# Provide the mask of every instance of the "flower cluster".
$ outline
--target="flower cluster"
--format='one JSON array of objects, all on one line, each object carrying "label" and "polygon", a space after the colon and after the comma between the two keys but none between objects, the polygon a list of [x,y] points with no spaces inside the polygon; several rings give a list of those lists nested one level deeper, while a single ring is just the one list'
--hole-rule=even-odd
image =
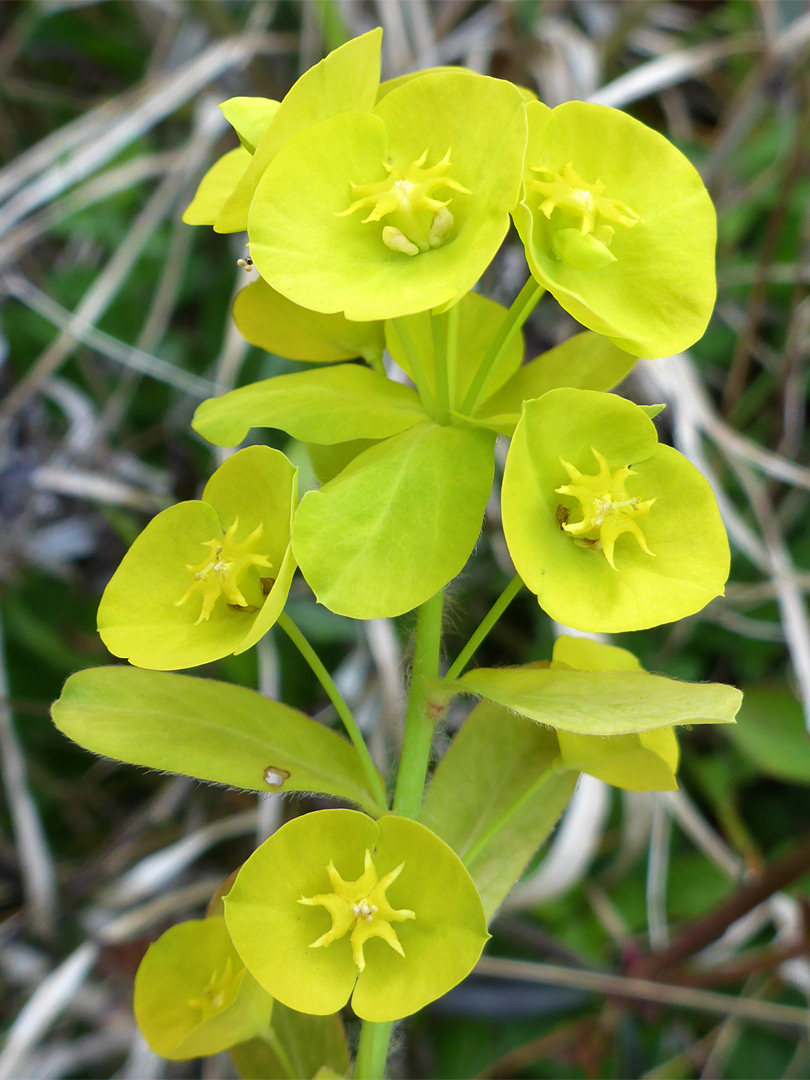
[{"label": "flower cluster", "polygon": [[[205,176],[183,220],[225,232],[247,230],[248,252],[238,264],[260,275],[236,296],[233,318],[249,343],[309,367],[237,388],[198,407],[192,426],[212,444],[236,447],[252,428],[273,428],[308,446],[315,476],[299,504],[297,470],[280,451],[253,444],[225,459],[197,499],[169,507],[148,523],[109,582],[98,611],[99,632],[112,653],[143,669],[194,667],[251,648],[281,619],[297,566],[320,604],[340,615],[363,619],[397,616],[425,604],[462,571],[475,546],[492,488],[496,437],[510,438],[501,494],[503,536],[519,576],[553,620],[578,630],[609,633],[642,629],[693,614],[722,592],[730,568],[727,538],[709,484],[686,458],[657,439],[655,406],[639,406],[611,393],[640,357],[664,356],[689,346],[702,335],[714,303],[715,217],[696,169],[665,138],[619,110],[572,101],[552,110],[510,82],[447,67],[379,84],[380,30],[341,46],[301,78],[282,101],[233,97],[221,107],[240,140]],[[486,922],[538,845],[537,819],[551,828],[580,771],[633,790],[674,788],[678,757],[675,724],[731,721],[740,698],[732,688],[683,684],[647,674],[624,649],[562,636],[549,665],[472,671],[436,693],[472,692],[486,699],[438,769],[425,803],[432,828],[387,811],[382,777],[355,747],[277,702],[248,708],[217,683],[195,693],[192,678],[141,672],[156,744],[145,749],[105,725],[104,679],[84,680],[56,714],[73,737],[141,763],[176,768],[176,732],[200,731],[192,771],[204,779],[262,778],[275,790],[318,791],[346,798],[381,818],[343,809],[304,814],[278,829],[243,865],[224,900],[224,914],[170,929],[147,953],[136,983],[135,1014],[152,1047],[166,1056],[187,1057],[249,1040],[269,1024],[273,1005],[319,1016],[351,1006],[366,1021],[389,1021],[408,1015],[452,988],[472,970],[487,939]],[[475,290],[514,221],[525,251],[529,281],[509,310]],[[582,325],[581,332],[525,363],[520,327],[545,289]],[[467,777],[499,772],[517,779],[494,795],[484,826]],[[200,721],[213,702],[233,702],[236,715]]]}]

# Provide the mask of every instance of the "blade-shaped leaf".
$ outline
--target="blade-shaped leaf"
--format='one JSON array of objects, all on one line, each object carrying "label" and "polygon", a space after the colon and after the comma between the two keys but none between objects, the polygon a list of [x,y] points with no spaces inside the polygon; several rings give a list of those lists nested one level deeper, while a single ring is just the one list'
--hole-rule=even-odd
[{"label": "blade-shaped leaf", "polygon": [[338,614],[365,619],[394,616],[415,608],[433,595],[461,571],[478,537],[493,475],[492,436],[487,432],[424,423],[362,452],[330,483],[305,495],[296,514],[293,545],[300,568],[319,602]]},{"label": "blade-shaped leaf", "polygon": [[250,153],[241,146],[226,153],[215,162],[203,177],[191,202],[182,214],[182,222],[191,225],[211,225],[251,161]]},{"label": "blade-shaped leaf", "polygon": [[491,702],[482,702],[472,711],[437,768],[427,792],[421,820],[456,850],[473,878],[488,918],[493,914],[555,824],[572,793],[578,773],[560,769],[556,734]]},{"label": "blade-shaped leaf", "polygon": [[358,439],[383,439],[411,428],[425,419],[426,415],[415,391],[359,365],[341,364],[330,367],[278,376],[242,387],[219,397],[206,400],[197,409],[192,424],[196,431],[215,445],[233,446],[242,441],[252,427],[280,428],[301,441],[328,445]]},{"label": "blade-shaped leaf", "polygon": [[516,667],[512,668],[481,668],[469,672],[456,681],[455,688],[498,703],[515,712],[539,723],[583,735],[615,735],[649,730],[670,725],[733,722],[742,700],[742,693],[734,687],[712,683],[687,683],[641,671],[581,671]]},{"label": "blade-shaped leaf", "polygon": [[315,791],[345,799],[378,816],[383,811],[368,788],[358,756],[346,740],[300,712],[243,687],[190,676],[118,666],[88,669],[70,676],[52,710],[53,720],[62,732],[87,749],[110,758],[254,791]]}]

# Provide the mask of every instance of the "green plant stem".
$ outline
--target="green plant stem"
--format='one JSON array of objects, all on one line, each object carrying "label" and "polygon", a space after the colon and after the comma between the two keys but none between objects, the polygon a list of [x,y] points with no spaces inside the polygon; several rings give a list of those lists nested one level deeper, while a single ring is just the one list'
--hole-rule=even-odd
[{"label": "green plant stem", "polygon": [[372,759],[368,748],[352,713],[326,668],[315,651],[299,629],[284,611],[278,619],[278,625],[285,632],[307,662],[330,700],[342,722],[358,754],[371,791],[381,808],[387,808],[388,804],[384,783]]},{"label": "green plant stem", "polygon": [[431,714],[429,696],[426,679],[437,679],[440,654],[444,594],[442,590],[418,608],[411,681],[404,728],[403,741],[393,805],[394,812],[418,821],[420,811],[435,725],[435,717]]},{"label": "green plant stem", "polygon": [[460,315],[460,301],[452,306],[447,312],[446,337],[446,356],[448,376],[450,391],[450,404],[452,409],[456,388],[457,378],[458,344]]},{"label": "green plant stem", "polygon": [[543,294],[545,290],[534,278],[530,277],[509,309],[480,366],[476,372],[461,406],[461,412],[469,416],[473,415],[485,390],[492,372],[500,361],[512,338],[521,328]]},{"label": "green plant stem", "polygon": [[447,323],[444,315],[431,313],[431,327],[436,377],[436,395],[437,419],[438,423],[445,425],[449,423],[450,409],[450,395],[448,371],[447,344]]},{"label": "green plant stem", "polygon": [[452,680],[459,676],[494,625],[520,590],[523,584],[522,580],[516,575],[503,590],[486,615],[460,652],[446,674],[444,680]]},{"label": "green plant stem", "polygon": [[353,1080],[383,1080],[384,1075],[390,1037],[394,1022],[380,1022],[362,1021],[359,1043],[353,1071]]},{"label": "green plant stem", "polygon": [[[420,811],[432,744],[435,722],[429,707],[429,696],[425,680],[437,677],[441,645],[444,592],[440,591],[417,609],[412,673],[393,808],[397,813],[417,821]],[[354,1080],[383,1080],[392,1023],[377,1023],[363,1021],[353,1075]]]},{"label": "green plant stem", "polygon": [[411,370],[410,373],[425,407],[435,418],[436,410],[436,403],[428,387],[425,374],[420,361],[418,352],[408,331],[404,324],[403,318],[395,318],[389,322],[398,338]]}]

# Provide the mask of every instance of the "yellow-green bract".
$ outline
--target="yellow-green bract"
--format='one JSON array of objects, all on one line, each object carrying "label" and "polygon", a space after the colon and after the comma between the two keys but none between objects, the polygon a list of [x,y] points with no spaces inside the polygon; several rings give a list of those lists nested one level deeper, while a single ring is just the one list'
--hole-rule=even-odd
[{"label": "yellow-green bract", "polygon": [[664,357],[689,346],[702,336],[714,304],[716,290],[714,267],[716,217],[710,198],[695,168],[666,138],[619,110],[581,102],[566,102],[552,111],[538,101],[526,105],[529,127],[522,201],[513,213],[532,273],[555,297],[561,305],[586,326],[613,339],[620,346],[637,356]]},{"label": "yellow-green bract", "polygon": [[226,233],[245,230],[249,206],[259,180],[281,145],[293,134],[328,117],[344,111],[371,109],[376,99],[379,80],[379,57],[382,31],[378,28],[341,46],[301,76],[280,103],[263,98],[232,98],[219,106],[239,137],[241,146],[220,158],[205,175],[183,218],[186,223],[214,225],[215,231]]},{"label": "yellow-green bract", "polygon": [[283,610],[295,568],[290,540],[293,516],[297,502],[297,472],[282,453],[266,447],[250,447],[233,455],[210,478],[199,501],[180,502],[157,515],[134,542],[105,590],[98,611],[98,631],[110,651],[140,667],[166,670],[196,666],[251,647],[268,631]]},{"label": "yellow-green bract", "polygon": [[507,458],[502,491],[503,531],[516,569],[548,614],[564,625],[587,631],[616,632],[642,629],[691,615],[723,592],[729,570],[729,546],[714,496],[705,478],[678,451],[658,443],[654,425],[642,408],[614,395],[584,390],[558,389],[525,403]]},{"label": "yellow-green bract", "polygon": [[371,112],[344,112],[298,133],[284,143],[262,176],[250,207],[248,222],[251,255],[262,278],[296,303],[321,312],[344,312],[349,319],[365,321],[393,317],[450,304],[471,288],[493,257],[505,235],[519,191],[526,134],[524,98],[513,84],[460,70],[429,72],[404,82],[382,98]]},{"label": "yellow-green bract", "polygon": [[212,1055],[266,1031],[271,1015],[274,1001],[258,984],[245,968],[232,944],[222,916],[201,920],[190,920],[173,926],[150,946],[140,965],[135,979],[134,1010],[138,1027],[152,1050],[168,1059],[181,1060]]},{"label": "yellow-green bract", "polygon": [[288,822],[260,847],[242,867],[225,902],[225,917],[233,942],[248,969],[267,992],[291,1008],[318,1015],[338,1011],[350,998],[356,1014],[367,1021],[387,1021],[409,1015],[448,991],[472,970],[488,937],[483,909],[471,878],[451,848],[421,824],[391,815],[376,821],[353,810],[328,810],[310,813]]},{"label": "yellow-green bract", "polygon": [[362,323],[349,321],[341,313],[325,314],[314,312],[292,302],[259,279],[240,291],[235,298],[232,311],[235,324],[247,341],[267,351],[288,359],[324,363],[346,360],[360,356],[369,359],[382,357],[384,343],[383,322]]},{"label": "yellow-green bract", "polygon": [[[674,727],[661,727],[634,733],[610,736],[584,735],[560,729],[556,731],[560,752],[560,760],[564,767],[589,774],[617,787],[635,791],[656,790],[671,790],[677,788],[676,774],[679,758],[679,750]],[[590,671],[644,671],[640,663],[632,653],[624,649],[583,638],[560,636],[555,643],[550,669]]]},{"label": "yellow-green bract", "polygon": [[675,726],[733,722],[742,700],[742,693],[734,687],[716,683],[690,683],[652,674],[631,665],[633,658],[623,650],[612,650],[607,654],[576,656],[579,668],[571,668],[556,654],[554,663],[500,668],[477,668],[469,671],[448,688],[449,692],[467,692],[496,703],[537,723],[577,735],[601,737],[638,734]]}]

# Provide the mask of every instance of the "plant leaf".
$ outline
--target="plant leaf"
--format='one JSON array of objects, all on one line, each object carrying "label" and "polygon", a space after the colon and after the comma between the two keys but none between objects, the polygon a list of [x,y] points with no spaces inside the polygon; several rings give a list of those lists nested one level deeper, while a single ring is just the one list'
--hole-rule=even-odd
[{"label": "plant leaf", "polygon": [[349,321],[341,313],[326,315],[303,308],[275,291],[260,278],[237,293],[232,310],[234,321],[243,337],[251,344],[282,357],[298,361],[319,362],[345,361],[357,357],[381,356],[384,348],[383,324],[379,322],[363,323]]},{"label": "plant leaf", "polygon": [[307,492],[295,516],[293,548],[301,570],[319,602],[338,614],[364,619],[399,615],[423,603],[461,571],[478,537],[493,475],[492,435],[487,432],[437,425],[427,421],[360,453],[336,478],[317,491]]},{"label": "plant leaf", "polygon": [[481,668],[468,672],[456,681],[456,688],[495,702],[536,722],[582,735],[617,735],[682,724],[732,723],[740,705],[743,695],[734,687],[713,683],[687,683],[641,671],[580,671],[530,667]]},{"label": "plant leaf", "polygon": [[[351,801],[377,816],[383,811],[368,788],[359,759],[348,741],[298,711],[240,686],[190,676],[117,666],[90,669],[71,675],[51,711],[55,725],[78,744],[96,753],[133,764],[178,773],[251,791],[315,791]],[[279,779],[277,783],[268,782],[266,775]]]},{"label": "plant leaf", "polygon": [[471,712],[436,769],[425,798],[422,815],[423,822],[456,850],[475,881],[487,918],[491,918],[539,846],[550,832],[572,793],[578,773],[560,769],[556,734],[491,702],[482,702]]},{"label": "plant leaf", "polygon": [[220,446],[233,446],[241,442],[253,426],[279,428],[301,441],[326,445],[360,439],[383,439],[419,424],[426,416],[415,391],[356,364],[341,364],[330,367],[278,376],[242,387],[217,398],[208,399],[199,406],[192,421],[193,428],[210,442]]},{"label": "plant leaf", "polygon": [[540,397],[549,390],[564,387],[603,391],[610,390],[625,377],[637,362],[637,358],[622,350],[607,338],[589,330],[576,335],[532,360],[517,370],[505,384],[485,400],[480,409],[477,419],[483,423],[490,421],[494,429],[511,436],[519,419],[523,402]]},{"label": "plant leaf", "polygon": [[251,161],[250,153],[243,147],[239,146],[220,157],[204,175],[191,202],[182,214],[182,222],[191,225],[212,225],[225,202],[229,197]]},{"label": "plant leaf", "polygon": [[215,225],[216,232],[243,231],[246,227],[248,210],[259,180],[279,149],[289,137],[327,117],[345,111],[362,111],[374,107],[379,81],[379,66],[382,31],[377,28],[347,42],[303,73],[287,94],[259,140],[249,167],[223,208]]},{"label": "plant leaf", "polygon": [[243,147],[252,155],[261,137],[280,108],[280,102],[267,98],[254,96],[230,98],[219,105],[220,110],[237,135]]}]

